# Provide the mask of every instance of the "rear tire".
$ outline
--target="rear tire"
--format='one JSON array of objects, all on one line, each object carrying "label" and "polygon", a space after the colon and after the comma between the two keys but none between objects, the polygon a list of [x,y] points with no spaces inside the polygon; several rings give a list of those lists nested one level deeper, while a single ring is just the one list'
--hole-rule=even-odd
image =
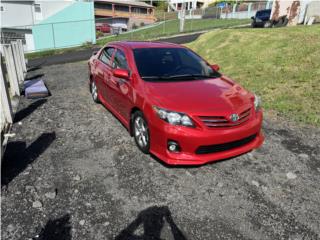
[{"label": "rear tire", "polygon": [[92,98],[95,103],[99,103],[100,102],[99,99],[98,94],[98,90],[96,85],[93,79],[90,84],[90,90]]},{"label": "rear tire", "polygon": [[133,113],[132,120],[133,137],[134,137],[136,144],[141,151],[146,154],[148,154],[150,149],[150,137],[149,130],[147,122],[144,117],[143,113],[139,111],[137,111]]}]

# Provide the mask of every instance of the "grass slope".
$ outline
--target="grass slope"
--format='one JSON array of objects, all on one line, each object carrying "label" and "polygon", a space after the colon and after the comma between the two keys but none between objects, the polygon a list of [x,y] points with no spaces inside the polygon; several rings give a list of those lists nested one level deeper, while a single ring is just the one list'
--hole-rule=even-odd
[{"label": "grass slope", "polygon": [[221,71],[234,79],[248,89],[256,93],[262,97],[264,107],[269,113],[274,110],[289,119],[317,126],[320,126],[320,25],[304,26],[282,28],[262,29],[231,29],[214,31],[203,35],[198,39],[187,46],[192,49],[208,60],[212,63],[218,63],[221,67]]}]

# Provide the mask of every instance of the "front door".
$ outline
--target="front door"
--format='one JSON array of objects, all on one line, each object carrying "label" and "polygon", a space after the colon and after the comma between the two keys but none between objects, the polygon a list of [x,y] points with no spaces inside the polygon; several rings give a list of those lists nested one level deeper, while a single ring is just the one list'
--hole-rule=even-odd
[{"label": "front door", "polygon": [[99,58],[96,75],[96,82],[98,89],[99,94],[100,94],[104,101],[109,102],[107,103],[111,104],[113,100],[111,95],[108,94],[108,88],[107,86],[109,81],[112,74],[112,68],[111,63],[113,55],[115,49],[111,47],[107,47],[102,50],[100,55]]},{"label": "front door", "polygon": [[[113,104],[113,108],[123,117],[128,121],[130,117],[130,110],[132,106],[132,83],[130,80],[126,79],[122,79],[115,77],[111,75],[108,87],[109,87],[110,91],[109,91],[112,96],[114,100]],[[113,59],[112,65],[113,69],[125,69],[129,71],[129,75],[130,75],[130,71],[125,53],[121,50],[117,49]]]}]

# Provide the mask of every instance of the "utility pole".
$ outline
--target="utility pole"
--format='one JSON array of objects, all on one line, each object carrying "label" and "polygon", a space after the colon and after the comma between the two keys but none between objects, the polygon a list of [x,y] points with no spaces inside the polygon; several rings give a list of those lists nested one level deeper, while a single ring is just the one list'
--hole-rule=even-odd
[{"label": "utility pole", "polygon": [[182,6],[180,12],[180,27],[179,31],[182,32],[184,31],[185,15],[186,4],[184,0],[182,3]]}]

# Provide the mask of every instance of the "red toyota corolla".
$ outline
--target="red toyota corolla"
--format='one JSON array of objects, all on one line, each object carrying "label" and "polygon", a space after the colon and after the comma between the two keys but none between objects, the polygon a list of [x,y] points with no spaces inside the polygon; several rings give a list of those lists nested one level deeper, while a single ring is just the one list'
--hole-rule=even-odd
[{"label": "red toyota corolla", "polygon": [[169,164],[196,165],[240,155],[260,146],[264,139],[261,129],[262,121],[262,113],[260,99],[229,78],[218,72],[219,65],[210,65],[199,56],[188,48],[175,44],[155,42],[115,42],[107,45],[89,59],[90,87],[92,97],[95,102],[100,102],[114,114],[127,128],[134,138],[137,145],[142,152],[152,154]]}]

